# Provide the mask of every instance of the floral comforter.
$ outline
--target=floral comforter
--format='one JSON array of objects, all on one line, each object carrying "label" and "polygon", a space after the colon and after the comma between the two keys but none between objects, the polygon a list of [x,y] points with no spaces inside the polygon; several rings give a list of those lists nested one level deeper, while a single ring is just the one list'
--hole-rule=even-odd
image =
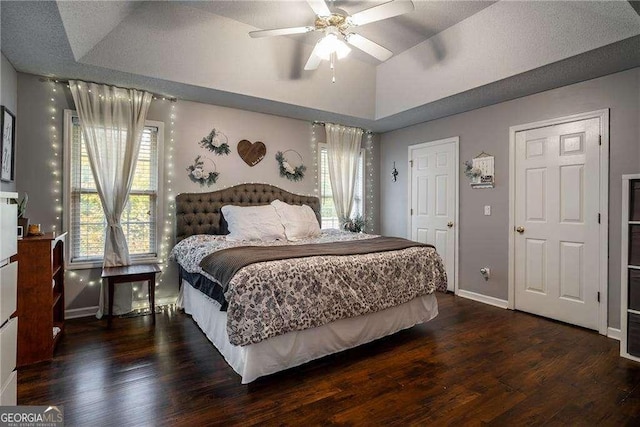
[{"label": "floral comforter", "polygon": [[[228,303],[227,328],[230,342],[235,345],[247,345],[289,332],[317,327],[338,319],[353,317],[386,309],[438,290],[446,290],[446,274],[441,259],[432,247],[412,247],[402,250],[361,255],[296,258],[252,264],[241,269],[232,279],[224,295]],[[213,251],[244,245],[248,243],[226,241],[225,236],[196,235],[185,239],[177,244],[172,251],[171,259],[179,263],[188,273],[198,273],[213,280],[199,265],[201,260]],[[251,246],[323,243],[371,238],[378,236],[328,230],[319,237],[295,242],[251,242]]]}]

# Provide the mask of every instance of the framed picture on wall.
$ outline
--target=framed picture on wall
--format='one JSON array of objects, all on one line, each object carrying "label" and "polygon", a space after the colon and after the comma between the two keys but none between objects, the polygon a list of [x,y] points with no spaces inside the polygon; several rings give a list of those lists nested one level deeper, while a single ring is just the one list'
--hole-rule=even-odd
[{"label": "framed picture on wall", "polygon": [[1,137],[0,154],[0,180],[3,181],[10,182],[14,181],[15,169],[15,115],[5,107],[1,105],[0,110]]}]

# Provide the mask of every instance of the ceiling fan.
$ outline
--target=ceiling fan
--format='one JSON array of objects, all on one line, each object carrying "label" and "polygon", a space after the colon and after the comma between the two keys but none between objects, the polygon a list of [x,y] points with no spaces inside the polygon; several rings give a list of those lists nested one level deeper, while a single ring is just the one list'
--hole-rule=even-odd
[{"label": "ceiling fan", "polygon": [[393,0],[351,15],[344,14],[340,12],[331,12],[324,0],[306,0],[316,15],[315,25],[311,26],[253,31],[248,34],[253,38],[298,34],[316,31],[321,31],[325,35],[316,44],[304,68],[306,70],[316,70],[320,64],[321,60],[329,60],[333,70],[335,60],[344,58],[351,50],[347,44],[353,46],[383,62],[389,59],[393,54],[390,50],[356,33],[351,32],[352,28],[389,18],[413,11],[414,7],[412,1],[403,1]]}]

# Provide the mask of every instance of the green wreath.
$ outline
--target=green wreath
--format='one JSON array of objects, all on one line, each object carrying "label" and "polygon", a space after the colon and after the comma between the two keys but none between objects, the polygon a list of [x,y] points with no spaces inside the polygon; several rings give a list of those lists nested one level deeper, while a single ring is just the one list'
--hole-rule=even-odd
[{"label": "green wreath", "polygon": [[[230,149],[226,135],[214,128],[213,128],[209,134],[200,141],[199,145],[204,148],[218,155],[226,155],[230,154]],[[217,142],[220,145],[216,145]]]},{"label": "green wreath", "polygon": [[[284,177],[292,181],[301,181],[304,177],[304,173],[306,170],[306,166],[302,164],[294,168],[285,158],[283,152],[279,151],[275,154],[275,158],[279,165],[279,173],[281,177]],[[299,156],[302,162],[302,156],[298,153],[293,150],[288,150],[285,152],[291,151],[295,153]]]},{"label": "green wreath", "polygon": [[[193,164],[186,168],[189,177],[192,182],[200,184],[202,186],[206,185],[210,186],[216,182],[218,178],[219,174],[217,171],[205,171],[204,166],[204,162],[199,154],[195,159]],[[215,170],[215,164],[212,160],[207,158],[213,164]]]}]

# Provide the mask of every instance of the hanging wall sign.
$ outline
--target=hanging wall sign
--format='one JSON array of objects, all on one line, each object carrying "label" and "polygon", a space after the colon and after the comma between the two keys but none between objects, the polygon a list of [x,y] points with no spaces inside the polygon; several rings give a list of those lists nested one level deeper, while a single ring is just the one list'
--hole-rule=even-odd
[{"label": "hanging wall sign", "polygon": [[259,141],[252,143],[247,140],[240,140],[237,146],[238,153],[242,160],[250,166],[254,166],[260,162],[264,158],[266,154],[266,148],[265,144]]},{"label": "hanging wall sign", "polygon": [[494,157],[484,152],[482,152],[472,160],[471,164],[472,166],[472,170],[477,173],[472,178],[471,184],[472,188],[495,188]]}]

